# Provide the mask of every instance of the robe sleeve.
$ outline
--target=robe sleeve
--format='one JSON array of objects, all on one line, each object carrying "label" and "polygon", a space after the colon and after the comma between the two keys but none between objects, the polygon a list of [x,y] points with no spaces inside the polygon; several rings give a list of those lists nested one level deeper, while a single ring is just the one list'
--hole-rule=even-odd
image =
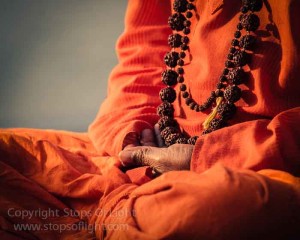
[{"label": "robe sleeve", "polygon": [[191,162],[191,170],[198,172],[202,172],[211,167],[217,163],[221,163],[225,166],[232,168],[240,169],[244,168],[253,170],[272,169],[287,171],[299,177],[300,171],[300,106],[280,113],[271,120],[258,120],[245,122],[221,129],[206,135],[198,139],[196,143]]},{"label": "robe sleeve", "polygon": [[160,104],[159,95],[159,91],[163,86],[161,82],[161,73],[164,66],[163,61],[163,57],[169,50],[167,39],[171,31],[167,25],[168,17],[171,11],[170,1],[152,0],[129,0],[125,20],[125,30],[119,39],[116,47],[119,63],[112,72],[109,79],[108,88],[108,95],[101,107],[97,116],[93,123],[89,127],[89,136],[93,142],[97,150],[104,155],[116,155],[122,148],[124,138],[128,133],[135,132],[140,133],[140,131],[146,128],[152,128],[158,119],[156,112],[156,107]]}]

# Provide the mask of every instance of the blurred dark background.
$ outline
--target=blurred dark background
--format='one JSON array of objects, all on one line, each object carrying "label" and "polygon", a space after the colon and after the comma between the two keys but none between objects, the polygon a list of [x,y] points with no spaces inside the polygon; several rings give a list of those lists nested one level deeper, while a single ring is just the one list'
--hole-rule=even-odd
[{"label": "blurred dark background", "polygon": [[108,76],[113,67],[117,63],[115,51],[115,43],[118,37],[123,30],[123,22],[127,1],[121,0],[0,0],[0,128],[17,127],[60,129],[74,131],[86,131],[89,124],[95,117],[101,102],[105,97]]}]

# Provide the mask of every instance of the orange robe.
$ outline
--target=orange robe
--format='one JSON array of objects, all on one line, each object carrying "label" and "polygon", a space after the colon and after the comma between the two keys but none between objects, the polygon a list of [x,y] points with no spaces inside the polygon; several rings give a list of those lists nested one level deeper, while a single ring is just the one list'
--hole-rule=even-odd
[{"label": "orange robe", "polygon": [[[0,202],[0,239],[18,239],[22,237],[28,239],[92,239],[96,238],[119,239],[254,239],[286,239],[287,235],[296,236],[300,220],[300,131],[299,124],[300,118],[299,49],[300,43],[298,13],[300,2],[296,0],[268,0],[259,14],[262,23],[257,33],[259,40],[250,65],[251,77],[243,88],[243,99],[238,102],[238,112],[230,126],[198,138],[191,162],[191,171],[169,172],[151,181],[147,173],[147,168],[136,168],[125,173],[117,168],[117,154],[122,148],[125,136],[131,132],[139,132],[146,128],[152,128],[157,121],[156,108],[159,104],[158,92],[163,87],[160,75],[164,67],[162,60],[169,48],[166,41],[171,32],[166,23],[171,11],[171,3],[167,0],[129,0],[125,23],[125,29],[117,44],[119,63],[113,71],[109,80],[108,96],[101,107],[98,116],[89,128],[88,133],[76,133],[28,129],[9,129],[1,131],[0,144],[0,183],[1,187]],[[199,17],[192,20],[190,50],[185,67],[187,84],[194,98],[202,103],[214,88],[222,71],[239,16],[240,1],[199,0],[195,2]],[[191,112],[179,97],[175,103],[175,117],[185,131],[192,135],[200,134],[206,114]],[[21,231],[15,228],[23,223],[39,228]],[[18,213],[28,214],[21,218]],[[47,213],[43,218],[42,211]]]}]

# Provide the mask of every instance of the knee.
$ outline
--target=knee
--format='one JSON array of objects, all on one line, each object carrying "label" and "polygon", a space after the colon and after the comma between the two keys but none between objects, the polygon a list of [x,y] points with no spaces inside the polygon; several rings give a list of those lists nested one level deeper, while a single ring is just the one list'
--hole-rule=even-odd
[{"label": "knee", "polygon": [[[252,236],[267,231],[268,225],[266,225],[266,217],[270,218],[269,211],[267,206],[270,200],[270,196],[268,184],[264,178],[252,171],[236,172],[219,165],[202,174],[197,174],[190,172],[174,172],[166,174],[144,186],[144,193],[137,198],[134,206],[136,214],[137,223],[142,230],[158,238],[183,238],[187,239],[192,238],[217,239],[247,239]],[[271,219],[267,219],[269,224]],[[149,195],[145,190],[148,189]]]}]

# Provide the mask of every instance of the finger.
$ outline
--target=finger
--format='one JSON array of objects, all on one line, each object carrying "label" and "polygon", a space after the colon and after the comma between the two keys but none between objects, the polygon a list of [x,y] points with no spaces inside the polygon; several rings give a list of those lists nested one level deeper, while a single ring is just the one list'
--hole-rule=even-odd
[{"label": "finger", "polygon": [[139,134],[135,132],[128,132],[123,141],[122,149],[129,147],[140,146],[139,138],[140,138]]},{"label": "finger", "polygon": [[[134,148],[138,150],[134,150],[131,154],[131,158],[133,163],[138,166],[150,166],[152,169],[152,173],[154,177],[158,176],[164,172],[165,165],[164,167],[164,165],[161,161],[160,163],[161,153],[164,149],[156,147],[144,147],[140,148]],[[168,165],[167,161],[166,164]]]},{"label": "finger", "polygon": [[136,142],[135,144],[130,144],[125,146],[124,149],[126,149],[134,147],[139,146]]},{"label": "finger", "polygon": [[142,147],[128,147],[119,152],[119,156],[118,154],[121,163],[122,163],[123,166],[132,166],[136,165],[135,160],[133,156],[133,154],[134,152],[139,150]]},{"label": "finger", "polygon": [[162,138],[160,133],[159,126],[158,124],[155,124],[154,128],[155,136],[158,147],[164,147],[164,142]]},{"label": "finger", "polygon": [[145,165],[146,155],[145,157],[147,150],[147,149],[143,148],[145,149],[139,149],[135,151],[132,152],[131,156],[132,162],[133,160],[134,165],[141,166],[145,166],[146,164]]},{"label": "finger", "polygon": [[140,142],[142,146],[157,146],[155,141],[155,137],[153,131],[154,130],[148,129],[144,129],[141,134],[141,137]]},{"label": "finger", "polygon": [[154,147],[147,146],[143,147],[137,147],[129,148],[125,149],[119,153],[120,162],[121,162],[123,166],[131,166],[135,165],[136,166],[144,166],[148,165],[149,160],[149,156],[151,158],[152,147],[154,149],[156,148]]},{"label": "finger", "polygon": [[[146,155],[145,152],[145,148],[131,148],[130,150],[129,146],[127,149],[120,152],[119,155],[119,163],[124,167],[129,167],[134,165],[141,166],[146,165],[145,162],[146,162],[145,159]],[[151,166],[152,171],[152,175],[153,177],[157,177],[161,175],[161,172],[155,168],[156,167]]]}]

